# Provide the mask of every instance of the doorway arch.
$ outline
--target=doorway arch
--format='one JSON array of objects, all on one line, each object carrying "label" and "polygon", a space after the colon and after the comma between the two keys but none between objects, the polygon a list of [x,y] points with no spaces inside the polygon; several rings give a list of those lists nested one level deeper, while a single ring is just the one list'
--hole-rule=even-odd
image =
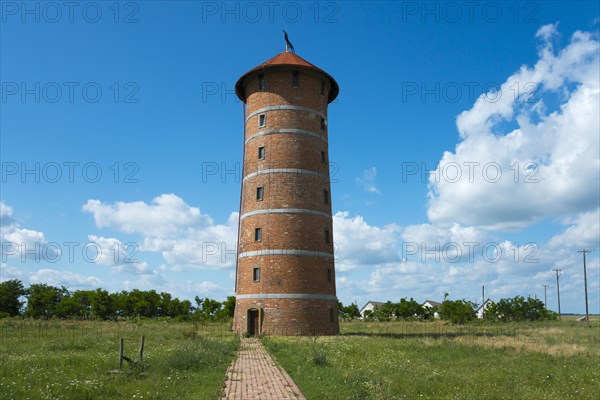
[{"label": "doorway arch", "polygon": [[262,326],[261,322],[262,318],[262,313],[260,308],[249,308],[247,311],[247,331],[248,335],[253,336],[260,335]]}]

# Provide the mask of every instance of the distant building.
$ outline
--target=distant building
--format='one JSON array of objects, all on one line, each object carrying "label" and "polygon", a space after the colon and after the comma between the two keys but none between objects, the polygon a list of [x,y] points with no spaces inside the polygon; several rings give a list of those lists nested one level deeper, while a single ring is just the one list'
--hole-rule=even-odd
[{"label": "distant building", "polygon": [[426,300],[425,302],[420,305],[424,308],[434,309],[432,308],[434,308],[438,310],[438,311],[436,311],[435,310],[433,315],[435,319],[439,318],[439,312],[438,312],[440,310],[441,306],[441,303],[439,302],[434,301],[430,300]]},{"label": "distant building", "polygon": [[493,302],[489,298],[477,309],[476,313],[476,317],[480,319],[481,319],[484,317],[485,311]]},{"label": "distant building", "polygon": [[381,306],[385,304],[384,302],[368,301],[360,310],[360,319],[364,319],[366,310],[367,311],[372,311],[376,308]]}]

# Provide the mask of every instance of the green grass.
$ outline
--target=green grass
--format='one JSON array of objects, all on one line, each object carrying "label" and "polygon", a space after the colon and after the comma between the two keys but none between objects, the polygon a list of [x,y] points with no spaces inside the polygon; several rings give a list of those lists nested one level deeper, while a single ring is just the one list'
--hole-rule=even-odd
[{"label": "green grass", "polygon": [[342,335],[335,337],[306,338],[300,337],[267,337],[262,340],[267,348],[291,375],[308,399],[386,399],[508,399],[538,400],[545,399],[596,399],[600,390],[600,323],[596,320],[591,327],[572,321],[553,321],[540,323],[490,324],[482,323],[465,326],[453,326],[438,322],[350,323],[341,324]]},{"label": "green grass", "polygon": [[[226,369],[234,358],[239,345],[239,337],[230,332],[227,324],[195,325],[191,323],[181,323],[152,321],[134,322],[28,321],[5,319],[0,321],[0,398],[5,399],[168,399],[218,399],[223,387]],[[141,335],[146,335],[143,362],[131,366],[125,361],[122,374],[108,372],[118,369],[119,337],[125,337],[125,354],[136,360]]]}]

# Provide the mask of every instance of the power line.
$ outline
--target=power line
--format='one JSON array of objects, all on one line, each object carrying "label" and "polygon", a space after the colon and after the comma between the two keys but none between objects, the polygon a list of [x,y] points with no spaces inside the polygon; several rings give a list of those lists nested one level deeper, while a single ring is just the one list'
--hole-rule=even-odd
[{"label": "power line", "polygon": [[559,275],[562,270],[557,268],[554,268],[552,271],[556,272],[557,287],[558,301],[558,313],[559,321],[561,318],[561,313],[560,296],[559,277]]},{"label": "power line", "polygon": [[588,300],[587,283],[586,262],[586,253],[592,252],[590,251],[592,250],[585,249],[577,251],[583,254],[583,264],[584,278],[585,298],[586,316],[586,320],[589,324],[589,315]]}]

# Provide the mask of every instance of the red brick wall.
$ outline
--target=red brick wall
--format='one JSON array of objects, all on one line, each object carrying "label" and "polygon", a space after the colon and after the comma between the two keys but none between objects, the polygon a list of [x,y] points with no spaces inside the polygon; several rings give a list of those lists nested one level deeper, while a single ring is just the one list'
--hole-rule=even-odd
[{"label": "red brick wall", "polygon": [[[287,168],[310,169],[326,175],[328,174],[328,158],[326,157],[324,162],[320,160],[322,150],[327,156],[328,148],[326,141],[303,134],[294,134],[286,133],[284,134],[273,134],[257,137],[246,144],[245,160],[244,161],[245,168],[244,175],[255,172],[260,168]],[[258,147],[264,147],[265,151],[265,157],[263,161],[258,159]],[[277,111],[273,113],[291,112],[289,111]]]},{"label": "red brick wall", "polygon": [[[276,174],[269,174],[259,175],[247,180],[243,185],[243,201],[242,214],[254,210],[262,209],[285,208],[302,208],[324,212],[331,213],[331,195],[329,189],[329,182],[321,177],[302,174],[284,173],[278,173]],[[264,188],[263,197],[262,201],[256,200],[256,188],[261,186]],[[327,190],[329,194],[329,204],[325,204],[324,199],[323,190]]]},{"label": "red brick wall", "polygon": [[[238,294],[263,293],[294,293],[335,294],[335,276],[332,259],[322,257],[300,256],[266,256],[246,257],[240,260],[238,267]],[[257,283],[253,281],[253,271],[256,267],[260,268],[260,279]],[[327,269],[331,269],[332,281],[328,281]]]}]

